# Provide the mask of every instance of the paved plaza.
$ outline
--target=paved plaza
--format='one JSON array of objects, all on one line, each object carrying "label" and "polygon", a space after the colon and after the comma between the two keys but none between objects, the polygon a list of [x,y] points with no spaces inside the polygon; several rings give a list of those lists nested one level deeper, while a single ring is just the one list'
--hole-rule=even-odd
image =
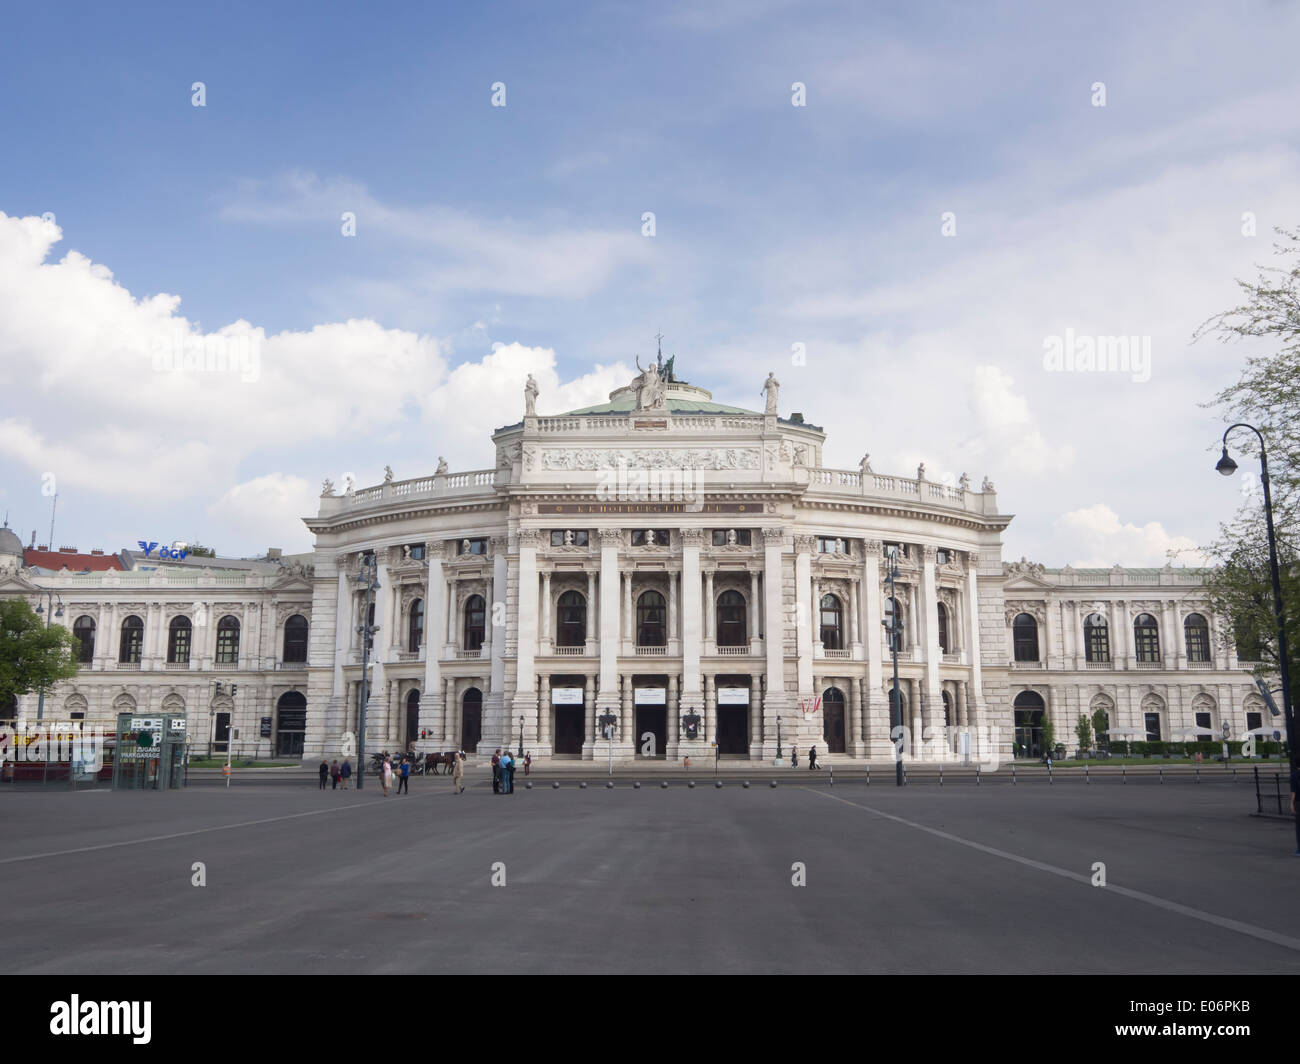
[{"label": "paved plaza", "polygon": [[[645,784],[548,783],[499,797],[479,778],[459,797],[443,779],[416,779],[409,796],[385,798],[372,781],[363,792],[319,792],[314,785],[203,787],[168,793],[9,791],[0,794],[0,867],[9,912],[7,967],[27,973],[779,972],[884,972],[1291,973],[1300,965],[1300,919],[1291,903],[1300,869],[1289,822],[1252,817],[1253,787],[1220,781],[1056,786],[883,785],[786,778],[779,785]],[[205,864],[206,886],[192,886],[194,862]],[[1105,864],[1106,886],[1093,886],[1097,862]],[[807,886],[791,884],[800,862]]]}]

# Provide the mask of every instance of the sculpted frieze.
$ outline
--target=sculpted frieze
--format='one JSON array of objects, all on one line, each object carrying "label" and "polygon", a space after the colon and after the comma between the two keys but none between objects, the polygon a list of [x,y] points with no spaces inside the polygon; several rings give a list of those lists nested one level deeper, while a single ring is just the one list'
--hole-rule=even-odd
[{"label": "sculpted frieze", "polygon": [[650,448],[613,450],[581,449],[572,450],[550,449],[542,451],[542,469],[558,471],[596,471],[622,468],[639,469],[759,470],[760,466],[760,452],[755,448],[705,448],[683,449]]}]

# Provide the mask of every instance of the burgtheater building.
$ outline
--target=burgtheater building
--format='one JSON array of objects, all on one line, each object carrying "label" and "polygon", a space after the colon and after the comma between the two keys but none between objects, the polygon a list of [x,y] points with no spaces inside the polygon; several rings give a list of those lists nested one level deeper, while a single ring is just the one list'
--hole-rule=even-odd
[{"label": "burgtheater building", "polygon": [[[1080,714],[1099,720],[1110,735],[1144,739],[1237,738],[1270,722],[1244,662],[1207,604],[1203,569],[1057,569],[1002,559],[1002,535],[1010,523],[991,482],[936,483],[922,467],[910,476],[823,467],[823,428],[778,412],[779,382],[769,374],[761,412],[718,404],[704,388],[675,380],[671,363],[648,368],[601,405],[550,416],[536,414],[537,387],[529,377],[522,420],[496,430],[490,468],[433,474],[340,493],[327,481],[309,526],[317,542],[312,555],[243,563],[198,558],[144,568],[140,556],[123,551],[124,570],[78,572],[26,565],[18,537],[0,531],[0,592],[59,607],[81,642],[82,672],[46,694],[45,716],[105,718],[120,710],[186,713],[192,742],[222,748],[234,727],[253,756],[335,757],[358,728],[363,666],[369,671],[365,729],[368,749],[524,749],[537,758],[606,759],[723,757],[771,760],[793,743],[836,759],[889,759],[892,657],[897,650],[901,717],[912,756],[952,757],[965,741],[1036,754],[1049,720],[1057,742],[1073,749]],[[19,719],[36,717],[34,693],[11,710]]]}]

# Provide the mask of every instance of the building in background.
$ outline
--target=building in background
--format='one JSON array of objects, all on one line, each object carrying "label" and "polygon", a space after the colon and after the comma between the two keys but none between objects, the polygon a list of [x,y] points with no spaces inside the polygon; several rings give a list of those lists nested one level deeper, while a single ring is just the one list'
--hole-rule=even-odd
[{"label": "building in background", "polygon": [[[990,481],[938,483],[925,475],[877,475],[866,457],[851,471],[821,465],[825,433],[798,414],[778,415],[779,382],[769,374],[764,411],[719,405],[705,389],[676,380],[671,361],[649,367],[605,404],[553,416],[536,415],[537,387],[529,380],[523,420],[496,430],[491,468],[428,475],[340,493],[327,481],[314,519],[315,552],[294,558],[154,560],[123,550],[120,571],[63,571],[0,551],[0,595],[54,592],[83,647],[84,671],[46,698],[47,715],[108,717],[123,709],[188,714],[193,743],[222,745],[232,726],[255,756],[338,756],[344,737],[359,730],[364,592],[356,580],[367,557],[377,565],[365,741],[370,749],[527,749],[537,758],[678,758],[686,754],[770,760],[793,743],[837,758],[890,759],[891,636],[882,622],[896,618],[902,714],[913,756],[953,756],[966,732],[1006,753],[1038,753],[1049,720],[1057,742],[1073,749],[1080,714],[1099,721],[1113,737],[1179,740],[1272,728],[1248,671],[1207,606],[1203,571],[1191,569],[1055,569],[1002,559],[1002,537],[1009,523]],[[19,699],[18,714],[34,716],[35,695]]]}]

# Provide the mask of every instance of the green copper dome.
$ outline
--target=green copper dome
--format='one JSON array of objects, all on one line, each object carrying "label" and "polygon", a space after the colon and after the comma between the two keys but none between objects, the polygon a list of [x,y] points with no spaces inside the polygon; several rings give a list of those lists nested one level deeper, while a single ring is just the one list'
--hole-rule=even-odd
[{"label": "green copper dome", "polygon": [[[706,389],[681,382],[668,382],[665,386],[665,406],[671,414],[725,414],[761,416],[761,412],[716,402]],[[629,414],[636,410],[636,393],[632,387],[622,387],[610,393],[610,400],[605,403],[568,411],[561,416],[610,414],[614,415]]]}]

